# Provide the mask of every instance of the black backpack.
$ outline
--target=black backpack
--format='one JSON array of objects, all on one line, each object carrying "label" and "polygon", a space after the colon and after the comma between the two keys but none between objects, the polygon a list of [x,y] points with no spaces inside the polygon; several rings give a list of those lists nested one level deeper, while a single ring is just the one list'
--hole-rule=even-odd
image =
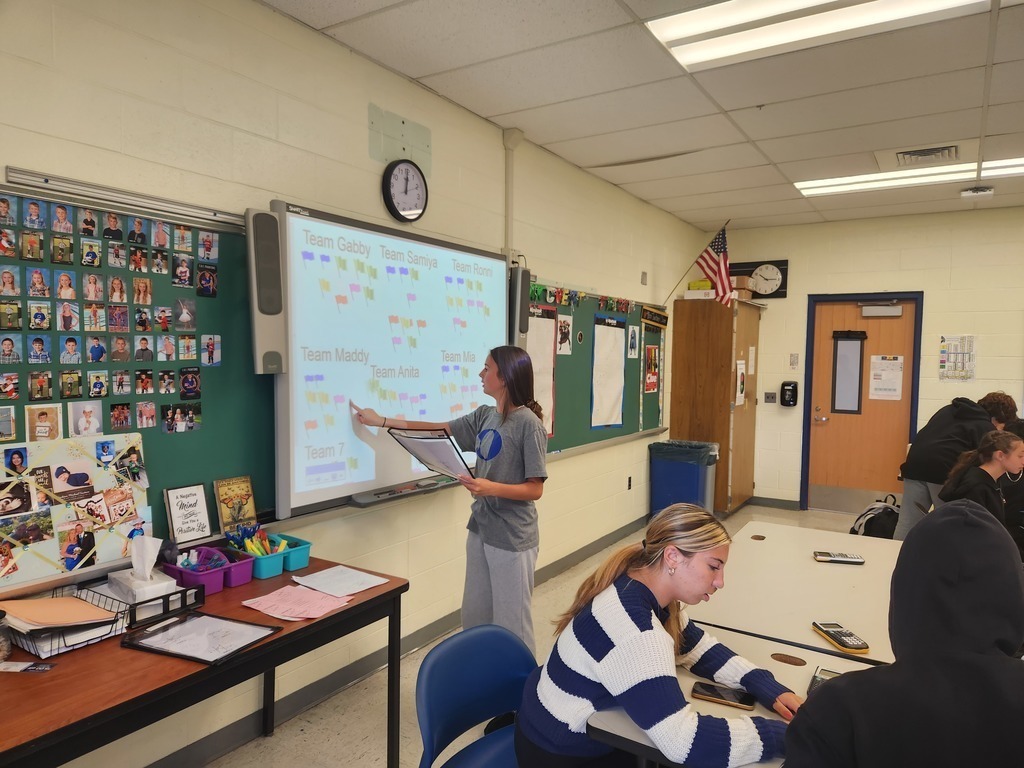
[{"label": "black backpack", "polygon": [[882,499],[869,504],[857,518],[850,530],[850,534],[881,538],[892,539],[897,525],[900,507],[896,502],[896,495],[888,494]]}]

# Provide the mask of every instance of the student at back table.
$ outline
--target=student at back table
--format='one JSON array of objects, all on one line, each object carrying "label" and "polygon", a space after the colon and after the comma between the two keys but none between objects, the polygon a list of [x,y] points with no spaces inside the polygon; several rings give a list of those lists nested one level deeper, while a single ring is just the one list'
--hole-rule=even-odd
[{"label": "student at back table", "polygon": [[1017,549],[1004,527],[986,510],[972,501],[957,499],[929,514],[909,532],[892,573],[889,631],[896,661],[891,665],[843,674],[816,689],[797,713],[786,734],[786,768],[942,768],[1024,766],[1024,742],[1018,733],[1024,720],[1024,664],[1016,655],[1024,639],[1024,575]]}]

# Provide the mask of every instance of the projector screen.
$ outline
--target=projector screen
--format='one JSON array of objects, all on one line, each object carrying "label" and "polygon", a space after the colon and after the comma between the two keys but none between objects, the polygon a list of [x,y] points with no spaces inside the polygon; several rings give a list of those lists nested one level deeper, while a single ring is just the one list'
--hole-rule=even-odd
[{"label": "projector screen", "polygon": [[354,418],[349,404],[372,408],[383,415],[412,420],[449,421],[491,400],[482,393],[478,376],[489,349],[507,343],[507,268],[504,258],[498,255],[274,201],[271,206],[281,223],[285,300],[288,328],[287,373],[277,376],[278,518],[341,504],[356,494],[366,494],[434,477],[382,429],[364,427]]}]

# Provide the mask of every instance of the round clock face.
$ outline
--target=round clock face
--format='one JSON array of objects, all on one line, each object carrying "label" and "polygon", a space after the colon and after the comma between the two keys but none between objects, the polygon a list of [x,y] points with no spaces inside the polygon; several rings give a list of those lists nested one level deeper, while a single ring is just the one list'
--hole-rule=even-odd
[{"label": "round clock face", "polygon": [[781,287],[782,283],[782,274],[777,266],[769,264],[762,264],[755,269],[751,274],[753,291],[762,295],[768,295],[773,293]]},{"label": "round clock face", "polygon": [[411,160],[396,160],[388,164],[384,172],[382,182],[382,193],[384,202],[390,214],[396,219],[403,222],[412,222],[421,218],[426,209],[428,193],[426,179],[421,169]]}]

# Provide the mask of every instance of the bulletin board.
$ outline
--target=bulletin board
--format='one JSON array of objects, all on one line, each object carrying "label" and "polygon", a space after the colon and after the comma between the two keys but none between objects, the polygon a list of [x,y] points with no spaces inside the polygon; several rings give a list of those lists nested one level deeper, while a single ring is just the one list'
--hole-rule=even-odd
[{"label": "bulletin board", "polygon": [[[529,347],[536,371],[553,370],[553,388],[549,372],[547,382],[538,379],[537,390],[553,389],[547,406],[551,411],[547,424],[550,432],[548,451],[559,451],[661,427],[664,380],[661,373],[664,356],[664,333],[668,318],[655,308],[630,300],[536,283],[531,289],[531,335],[535,325],[549,329],[554,322],[553,363],[549,367],[532,339]],[[601,399],[594,386],[595,358],[601,354],[599,339],[601,325],[622,329],[622,373],[621,416],[616,424],[614,417],[606,417],[611,424],[594,426],[595,398]],[[543,406],[548,398],[537,397]],[[652,318],[658,319],[660,324],[651,323]]]},{"label": "bulletin board", "polygon": [[[250,474],[258,508],[271,507],[274,497],[273,381],[253,374],[244,235],[241,228],[173,218],[125,202],[116,206],[85,198],[44,196],[15,187],[0,186],[0,455],[4,456],[0,504],[0,546],[29,549],[45,542],[26,539],[2,501],[28,492],[28,499],[18,499],[17,514],[38,516],[45,504],[64,508],[60,525],[67,524],[67,501],[58,494],[47,501],[33,482],[24,484],[15,454],[27,461],[55,450],[48,444],[66,441],[94,463],[96,473],[113,472],[122,460],[99,459],[104,442],[119,455],[127,444],[138,447],[138,469],[146,479],[145,493],[135,499],[140,511],[151,507],[151,533],[164,538],[168,529],[162,491],[169,488],[203,483],[216,530],[213,480]],[[91,565],[107,564],[115,556],[100,548],[98,561],[55,568],[53,575]],[[0,590],[17,582],[17,572],[0,575]],[[47,460],[51,475],[59,467]]]}]

